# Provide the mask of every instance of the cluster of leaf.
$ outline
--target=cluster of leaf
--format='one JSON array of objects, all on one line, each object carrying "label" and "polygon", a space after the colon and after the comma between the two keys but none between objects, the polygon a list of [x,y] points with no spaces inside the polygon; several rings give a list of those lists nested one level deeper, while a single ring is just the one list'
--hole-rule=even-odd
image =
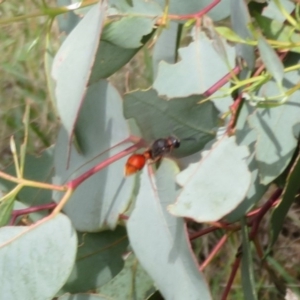
[{"label": "cluster of leaf", "polygon": [[[211,299],[210,291],[191,249],[184,217],[199,222],[216,222],[223,218],[228,222],[241,221],[244,255],[242,265],[242,282],[246,299],[257,299],[246,223],[243,218],[259,201],[271,185],[284,173],[282,203],[275,209],[271,221],[272,238],[269,247],[275,243],[287,213],[298,190],[299,157],[297,156],[299,103],[298,78],[300,54],[297,35],[299,6],[287,0],[260,4],[252,1],[248,7],[244,1],[230,0],[217,1],[109,0],[74,10],[74,5],[65,8],[69,12],[58,17],[59,28],[66,36],[53,61],[48,50],[46,54],[49,87],[62,123],[55,145],[38,158],[28,157],[25,162],[24,171],[19,181],[1,183],[2,191],[9,191],[24,179],[47,182],[63,187],[94,167],[126,149],[132,136],[138,136],[148,143],[156,139],[174,135],[181,140],[181,146],[171,154],[176,160],[163,158],[158,167],[151,165],[138,174],[124,179],[123,171],[127,156],[117,160],[84,181],[72,192],[62,214],[45,217],[46,212],[31,214],[32,226],[7,226],[0,229],[0,254],[2,281],[0,299],[87,299],[155,299],[154,292],[158,289],[165,299]],[[151,48],[154,80],[147,90],[137,90],[121,95],[108,78],[129,62],[143,47]],[[4,197],[1,203],[2,224],[7,224],[11,211],[61,201],[64,192],[60,188],[53,192],[32,187],[23,189],[29,182],[24,182],[8,197]],[[201,18],[196,14],[214,2],[216,6]],[[229,18],[232,26],[214,26],[213,22],[223,21]],[[230,109],[241,95],[244,99],[235,111]],[[120,215],[129,217],[125,227],[120,226]],[[187,35],[188,45],[182,46],[183,32]],[[122,255],[131,250],[135,253],[123,259]],[[274,48],[286,51],[279,57]],[[234,72],[236,61],[240,61],[238,72]],[[291,11],[296,11],[296,19],[290,15]],[[233,119],[235,127],[228,131]]]}]

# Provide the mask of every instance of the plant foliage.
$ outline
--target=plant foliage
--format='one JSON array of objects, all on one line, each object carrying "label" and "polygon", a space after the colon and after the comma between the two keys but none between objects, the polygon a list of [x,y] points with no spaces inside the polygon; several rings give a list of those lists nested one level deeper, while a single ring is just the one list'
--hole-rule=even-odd
[{"label": "plant foliage", "polygon": [[[299,190],[299,136],[300,4],[289,0],[254,1],[232,0],[150,0],[110,0],[77,2],[62,0],[54,7],[43,4],[36,13],[2,19],[0,26],[36,16],[45,16],[47,32],[45,42],[45,68],[49,93],[61,124],[54,146],[48,148],[38,157],[27,154],[31,115],[29,103],[23,117],[24,137],[20,145],[12,136],[10,143],[13,165],[0,172],[2,197],[0,203],[0,259],[2,267],[0,299],[32,300],[55,299],[158,299],[158,291],[164,299],[202,299],[231,298],[233,279],[239,280],[237,272],[240,268],[243,299],[259,299],[262,290],[257,261],[274,283],[273,295],[299,294],[298,289],[286,289],[293,280],[273,261],[272,252]],[[228,265],[224,290],[215,291],[205,270],[217,260],[232,238],[236,241]],[[148,162],[132,176],[124,177],[124,167],[129,156],[137,152]],[[165,153],[149,160],[156,140],[162,139],[169,144],[172,137],[180,141],[180,148],[170,144],[158,151]],[[263,241],[260,234],[260,225],[269,211],[271,215],[267,229],[270,239]],[[58,28],[62,37],[59,49],[52,55],[55,41],[49,37],[52,28]],[[219,239],[205,252],[205,240],[199,238],[209,233]],[[132,61],[136,61],[145,81],[128,68]]]}]

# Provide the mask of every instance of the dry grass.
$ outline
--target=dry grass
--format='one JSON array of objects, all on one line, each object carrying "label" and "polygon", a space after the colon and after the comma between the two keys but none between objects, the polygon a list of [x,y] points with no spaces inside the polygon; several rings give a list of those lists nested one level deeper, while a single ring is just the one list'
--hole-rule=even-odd
[{"label": "dry grass", "polygon": [[[56,124],[56,120],[48,94],[45,74],[44,69],[44,56],[46,29],[46,17],[40,17],[38,18],[32,18],[19,22],[13,22],[1,27],[0,34],[0,50],[1,54],[0,59],[0,98],[1,108],[0,112],[1,116],[0,137],[0,153],[4,154],[9,151],[9,139],[11,135],[15,136],[17,142],[21,142],[23,134],[23,128],[22,119],[26,103],[29,103],[31,108],[31,119],[29,131],[29,151],[38,151],[43,148],[49,146],[54,140]],[[24,1],[7,1],[0,4],[0,19],[7,18],[22,14],[28,14],[38,9],[32,0],[26,0]]]}]

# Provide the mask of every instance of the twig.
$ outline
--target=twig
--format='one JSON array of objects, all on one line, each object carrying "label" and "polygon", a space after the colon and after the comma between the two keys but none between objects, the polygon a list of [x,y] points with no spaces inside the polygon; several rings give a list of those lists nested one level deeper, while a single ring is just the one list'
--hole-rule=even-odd
[{"label": "twig", "polygon": [[25,215],[36,212],[46,210],[51,210],[55,208],[57,204],[55,203],[51,203],[47,204],[39,205],[28,208],[23,209],[15,210],[12,212],[12,216],[9,225],[14,225],[15,222],[17,218],[23,215]]},{"label": "twig", "polygon": [[249,239],[252,241],[256,234],[257,234],[260,223],[265,214],[266,214],[273,205],[275,201],[279,198],[282,192],[282,189],[278,188],[271,196],[267,202],[263,205],[258,213],[255,217],[251,222],[252,224],[252,228],[250,233],[249,234]]},{"label": "twig", "polygon": [[226,300],[231,289],[231,287],[232,285],[241,261],[241,253],[239,248],[237,255],[236,254],[236,258],[232,267],[231,273],[228,281],[222,296],[221,300]]},{"label": "twig", "polygon": [[226,243],[228,236],[226,233],[218,242],[205,260],[201,265],[199,268],[200,271],[203,271],[204,269],[212,260],[221,249],[224,244]]},{"label": "twig", "polygon": [[114,162],[143,147],[144,142],[142,141],[134,145],[129,147],[128,148],[105,160],[87,171],[78,177],[72,180],[66,184],[67,187],[73,190],[74,190],[84,181],[93,175],[109,165]]}]

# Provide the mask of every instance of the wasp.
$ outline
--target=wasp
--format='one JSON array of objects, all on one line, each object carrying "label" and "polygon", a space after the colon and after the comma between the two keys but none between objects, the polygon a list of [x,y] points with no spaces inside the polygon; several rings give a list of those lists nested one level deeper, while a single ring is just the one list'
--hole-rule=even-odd
[{"label": "wasp", "polygon": [[142,169],[145,165],[147,161],[153,163],[161,159],[165,155],[171,152],[175,148],[179,148],[180,144],[180,140],[174,136],[170,136],[166,138],[161,138],[154,141],[149,148],[145,150],[142,154],[134,154],[129,157],[126,163],[125,168],[125,176],[128,176],[134,174]]}]

